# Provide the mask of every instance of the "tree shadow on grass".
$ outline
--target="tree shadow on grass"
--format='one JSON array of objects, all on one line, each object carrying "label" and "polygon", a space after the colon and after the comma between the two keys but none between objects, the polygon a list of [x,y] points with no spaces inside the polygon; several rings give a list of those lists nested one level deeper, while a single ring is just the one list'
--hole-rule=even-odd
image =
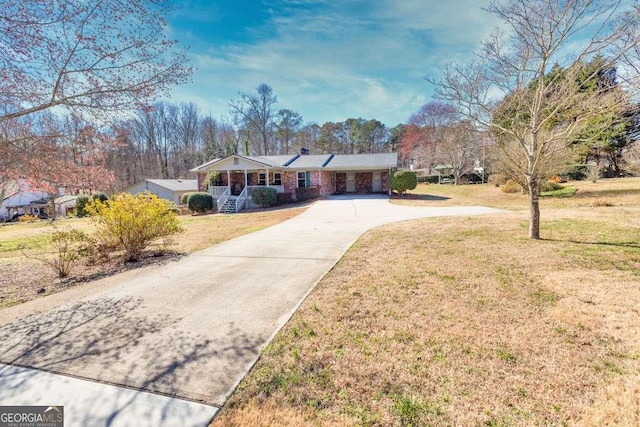
[{"label": "tree shadow on grass", "polygon": [[[147,315],[141,298],[126,297],[122,299],[105,298],[83,301],[31,316],[0,327],[0,362],[10,365],[27,367],[89,379],[214,404],[219,396],[229,391],[259,354],[262,339],[249,336],[231,324],[218,325],[229,332],[221,338],[212,340],[198,335],[179,323],[181,319],[170,315],[171,308],[167,307],[167,314]],[[5,370],[0,370],[0,381],[3,393],[17,392],[29,385],[16,378],[7,378]],[[120,403],[111,412],[109,425],[130,402]]]},{"label": "tree shadow on grass", "polygon": [[640,189],[604,189],[602,190],[582,190],[577,192],[574,197],[579,198],[592,198],[615,197],[620,197],[627,196],[640,195]]},{"label": "tree shadow on grass", "polygon": [[552,239],[544,238],[540,240],[543,240],[553,242],[560,242],[592,246],[609,246],[625,248],[635,248],[640,249],[640,242],[636,241],[622,242],[603,242],[581,241],[569,239]]},{"label": "tree shadow on grass", "polygon": [[391,198],[394,200],[414,200],[435,201],[441,201],[450,200],[450,197],[439,196],[426,194],[414,194],[408,193],[401,196],[394,194]]}]

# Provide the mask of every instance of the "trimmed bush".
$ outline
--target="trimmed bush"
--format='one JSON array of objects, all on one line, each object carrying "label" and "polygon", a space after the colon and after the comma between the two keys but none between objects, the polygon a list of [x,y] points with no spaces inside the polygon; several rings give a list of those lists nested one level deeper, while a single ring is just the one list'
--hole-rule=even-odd
[{"label": "trimmed bush", "polygon": [[277,193],[277,199],[276,204],[278,205],[282,205],[290,203],[292,203],[292,193]]},{"label": "trimmed bush", "polygon": [[269,187],[262,187],[253,189],[251,197],[253,203],[257,204],[264,208],[268,207],[273,206],[277,203],[277,190],[273,188]]},{"label": "trimmed bush", "polygon": [[404,171],[396,171],[393,175],[391,179],[391,185],[390,183],[391,190],[396,192],[400,195],[404,194],[408,190],[412,190],[416,188],[417,184],[417,177],[415,172],[403,170]]},{"label": "trimmed bush", "polygon": [[187,205],[189,210],[193,212],[202,213],[207,212],[213,210],[213,198],[211,194],[204,192],[195,192],[191,193],[187,200]]},{"label": "trimmed bush", "polygon": [[319,187],[304,187],[302,188],[296,188],[296,201],[300,202],[320,197],[320,191]]},{"label": "trimmed bush", "polygon": [[167,200],[158,198],[155,194],[144,192],[133,196],[127,193],[118,194],[106,203],[96,199],[86,206],[86,210],[91,216],[98,230],[97,234],[100,246],[124,250],[124,261],[134,261],[139,259],[145,248],[155,241],[183,231],[176,215],[171,212],[171,203]]},{"label": "trimmed bush", "polygon": [[181,197],[181,204],[184,205],[188,205],[188,200],[191,195],[195,193],[193,192],[187,192],[189,193],[184,193]]},{"label": "trimmed bush", "polygon": [[502,187],[502,192],[507,193],[515,193],[522,192],[522,188],[521,185],[516,182],[512,180],[508,180]]}]

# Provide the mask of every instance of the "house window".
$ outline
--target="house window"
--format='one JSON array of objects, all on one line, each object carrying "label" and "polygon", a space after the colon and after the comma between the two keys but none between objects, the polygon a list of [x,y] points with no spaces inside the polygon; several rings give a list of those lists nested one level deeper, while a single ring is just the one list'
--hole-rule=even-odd
[{"label": "house window", "polygon": [[281,173],[277,172],[275,172],[273,176],[273,185],[282,185]]},{"label": "house window", "polygon": [[303,188],[307,186],[306,183],[307,181],[305,172],[298,172],[298,188]]},{"label": "house window", "polygon": [[264,186],[265,184],[266,186],[266,174],[264,173],[259,173],[258,185]]},{"label": "house window", "polygon": [[236,157],[234,157],[233,162],[234,165],[239,165],[239,159]]}]

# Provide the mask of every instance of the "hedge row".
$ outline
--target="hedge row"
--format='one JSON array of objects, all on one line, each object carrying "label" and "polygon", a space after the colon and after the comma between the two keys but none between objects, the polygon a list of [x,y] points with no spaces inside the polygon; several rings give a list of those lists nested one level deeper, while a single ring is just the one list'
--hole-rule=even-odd
[{"label": "hedge row", "polygon": [[278,194],[276,188],[266,187],[253,189],[251,197],[252,198],[252,202],[264,208],[274,206],[277,202],[277,196]]},{"label": "hedge row", "polygon": [[302,188],[296,188],[296,200],[299,202],[305,201],[310,199],[319,198],[320,196],[320,187],[304,187]]}]

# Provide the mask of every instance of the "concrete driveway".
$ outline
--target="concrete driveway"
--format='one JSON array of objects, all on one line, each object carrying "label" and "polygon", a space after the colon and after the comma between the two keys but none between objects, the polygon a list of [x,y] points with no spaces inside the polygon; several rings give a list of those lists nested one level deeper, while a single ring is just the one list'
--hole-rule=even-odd
[{"label": "concrete driveway", "polygon": [[[171,424],[171,417],[184,411],[195,426],[207,422],[215,413],[255,361],[266,344],[287,321],[312,288],[362,233],[381,224],[424,217],[481,215],[500,211],[481,207],[461,207],[439,208],[399,206],[389,203],[385,196],[334,197],[314,203],[305,213],[278,225],[215,246],[168,264],[128,272],[0,311],[0,364],[0,404],[65,405],[66,425],[130,425],[140,417],[154,425]],[[166,399],[160,402],[148,396]]]}]

